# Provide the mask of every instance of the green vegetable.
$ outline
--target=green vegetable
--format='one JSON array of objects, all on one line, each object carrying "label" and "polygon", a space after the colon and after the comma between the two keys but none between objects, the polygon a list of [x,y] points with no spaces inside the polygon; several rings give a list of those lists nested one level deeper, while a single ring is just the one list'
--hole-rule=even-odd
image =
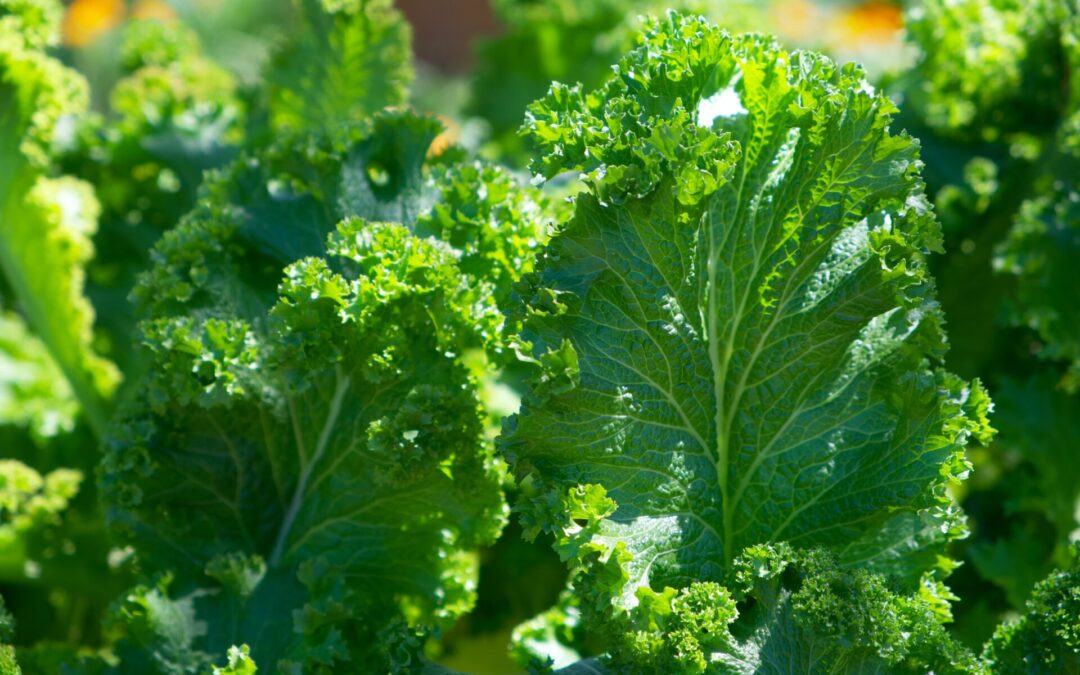
[{"label": "green vegetable", "polygon": [[[247,643],[259,664],[316,663],[328,669],[402,659],[384,640],[413,640],[407,627],[443,624],[472,606],[475,568],[467,550],[495,540],[505,518],[500,467],[485,436],[477,382],[458,357],[474,350],[504,353],[497,291],[520,273],[512,248],[537,209],[504,174],[475,163],[424,165],[425,150],[436,129],[431,120],[392,112],[329,143],[312,138],[300,162],[293,143],[242,160],[208,181],[200,206],[155,247],[156,265],[135,290],[150,317],[141,328],[153,361],[145,386],[105,456],[101,486],[114,524],[137,549],[144,566],[173,573],[176,580],[134,595],[128,621],[144,646],[173,644],[156,668],[202,668],[231,644]],[[476,220],[465,220],[458,198],[483,191],[488,200],[468,205]],[[272,623],[264,618],[266,604],[285,601],[292,607]],[[200,621],[215,626],[204,639],[195,627]],[[177,558],[176,542],[185,542],[186,555]],[[263,625],[259,638],[244,627]],[[508,239],[488,237],[489,226]],[[186,617],[174,628],[170,616]]]},{"label": "green vegetable", "polygon": [[46,2],[23,2],[0,5],[0,120],[0,223],[0,268],[16,302],[68,381],[87,420],[100,434],[107,423],[110,397],[119,377],[114,367],[96,353],[92,346],[93,310],[83,295],[84,266],[94,253],[90,238],[97,226],[98,206],[90,186],[69,177],[48,176],[57,128],[65,118],[79,113],[87,104],[86,82],[79,75],[41,51],[54,38],[57,13]]},{"label": "green vegetable", "polygon": [[[576,586],[594,608],[632,609],[644,590],[722,580],[745,547],[784,540],[803,547],[829,546],[843,563],[918,578],[926,546],[935,547],[965,530],[945,487],[967,473],[962,447],[970,436],[989,439],[988,399],[982,389],[935,368],[945,349],[940,316],[923,256],[939,246],[940,234],[922,192],[914,141],[887,131],[893,105],[867,85],[859,72],[810,54],[789,54],[760,37],[734,38],[698,19],[674,16],[651,24],[640,47],[619,63],[614,80],[594,94],[559,85],[531,108],[526,128],[545,153],[533,169],[548,178],[564,170],[580,170],[590,190],[577,198],[574,217],[551,242],[531,289],[525,335],[546,371],[507,429],[502,444],[519,475],[544,486],[525,512],[536,529],[554,532],[563,557],[584,570]],[[930,517],[937,536],[923,535],[923,517]]]},{"label": "green vegetable", "polygon": [[[1080,379],[1077,188],[1080,14],[1065,0],[914,0],[905,6],[911,61],[880,77],[766,36],[724,30],[773,26],[777,7],[763,2],[499,0],[506,33],[483,42],[472,74],[470,113],[453,110],[467,82],[412,62],[413,28],[389,0],[233,0],[213,6],[140,2],[92,17],[94,2],[0,0],[0,674],[123,675],[313,673],[641,675],[747,673],[1080,673],[1078,409]],[[881,2],[784,3],[784,13],[810,12],[821,44],[865,26],[885,41],[901,10]],[[450,27],[416,23],[416,43],[432,54]],[[87,43],[59,48],[62,26]],[[531,146],[533,185],[518,170]]]},{"label": "green vegetable", "polygon": [[270,71],[269,103],[271,124],[276,131],[301,129],[316,130],[356,122],[388,105],[404,104],[413,74],[411,62],[411,32],[389,0],[300,0],[300,12],[305,23],[299,38],[278,56]]}]

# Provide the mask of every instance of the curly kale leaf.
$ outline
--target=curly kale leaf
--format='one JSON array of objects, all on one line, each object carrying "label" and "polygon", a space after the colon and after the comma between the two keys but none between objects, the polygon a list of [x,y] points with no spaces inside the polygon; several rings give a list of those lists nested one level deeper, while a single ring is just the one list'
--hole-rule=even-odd
[{"label": "curly kale leaf", "polygon": [[[452,356],[483,338],[491,301],[470,288],[446,251],[412,236],[404,227],[352,219],[342,222],[322,257],[301,259],[284,270],[276,302],[259,316],[234,308],[224,296],[218,306],[149,320],[143,328],[154,362],[144,394],[148,406],[128,416],[103,463],[102,487],[114,525],[135,543],[144,566],[175,570],[179,579],[219,589],[214,593],[177,587],[203,622],[213,625],[200,652],[217,653],[242,640],[250,643],[257,661],[271,664],[294,660],[342,667],[374,642],[377,627],[394,615],[427,624],[456,615],[471,604],[472,565],[464,551],[497,536],[503,517],[501,474],[483,437],[483,417],[471,376]],[[283,602],[296,611],[266,622],[266,604]],[[240,277],[247,262],[239,251],[228,272]]]},{"label": "curly kale leaf", "polygon": [[80,403],[84,417],[99,434],[104,431],[111,394],[118,380],[115,368],[95,352],[92,346],[93,310],[84,296],[84,267],[93,250],[90,239],[97,226],[98,206],[90,186],[69,177],[49,178],[57,131],[63,119],[83,112],[87,104],[87,84],[79,75],[41,51],[54,31],[58,13],[42,2],[5,2],[0,15],[0,223],[0,266],[17,306],[66,378]]},{"label": "curly kale leaf", "polygon": [[98,326],[107,337],[111,355],[126,374],[138,372],[137,351],[129,348],[136,340],[135,317],[128,299],[138,273],[147,268],[152,243],[193,207],[204,170],[223,165],[236,155],[244,134],[245,106],[238,96],[236,80],[225,70],[205,57],[194,33],[182,25],[143,20],[126,25],[120,47],[124,76],[112,90],[106,115],[86,115],[77,120],[72,137],[65,143],[58,161],[62,170],[92,183],[102,208],[100,231],[96,237],[96,254],[88,267],[88,294],[98,312]]},{"label": "curly kale leaf", "polygon": [[413,77],[410,27],[389,0],[300,0],[299,7],[302,23],[298,38],[284,49],[271,64],[268,75],[270,81],[269,102],[270,122],[275,131],[318,131],[360,121],[387,106],[401,105],[407,102],[408,87]]},{"label": "curly kale leaf", "polygon": [[[120,617],[132,659],[151,659],[148,672],[202,672],[232,645],[249,644],[253,660],[270,669],[301,663],[331,671],[375,663],[401,669],[417,662],[424,628],[444,624],[473,604],[476,563],[469,551],[496,538],[506,514],[500,485],[505,476],[486,435],[476,376],[461,359],[472,350],[503,351],[503,319],[496,300],[530,264],[528,236],[538,209],[506,173],[475,163],[442,160],[425,166],[425,151],[437,130],[431,120],[392,112],[329,139],[293,140],[244,159],[207,179],[199,206],[157,244],[154,267],[135,290],[148,317],[141,326],[152,363],[139,397],[111,441],[100,478],[110,521],[136,549],[143,569],[170,575],[134,594],[131,610]],[[154,616],[174,616],[173,606],[185,607],[178,640]]]},{"label": "curly kale leaf", "polygon": [[579,82],[590,88],[598,87],[611,76],[610,64],[632,47],[641,27],[640,15],[661,12],[668,8],[708,14],[730,28],[750,30],[764,21],[763,5],[757,0],[728,0],[720,4],[703,0],[595,0],[585,3],[520,0],[499,0],[494,7],[507,28],[506,34],[481,43],[469,110],[489,122],[499,152],[513,159],[527,159],[527,153],[516,137],[522,112],[528,104],[543,94],[552,81]]},{"label": "curly kale leaf", "polygon": [[[331,138],[309,138],[279,143],[222,171],[207,184],[204,196],[187,225],[167,234],[156,248],[160,263],[134,293],[156,313],[178,305],[199,306],[227,299],[240,305],[256,300],[266,303],[283,266],[303,257],[326,254],[326,240],[343,218],[358,216],[368,220],[400,222],[422,237],[437,240],[450,247],[459,267],[478,288],[490,288],[499,307],[509,307],[513,284],[532,269],[534,256],[544,238],[543,212],[537,191],[521,187],[505,169],[461,158],[456,150],[428,159],[428,149],[442,127],[433,119],[400,112],[386,112]],[[230,288],[234,274],[218,274],[224,232],[260,255],[244,267],[244,275],[254,282],[240,293]],[[487,345],[502,361],[510,358],[499,340],[487,340]]]},{"label": "curly kale leaf", "polygon": [[[668,673],[687,675],[746,673],[984,673],[980,659],[950,637],[943,624],[942,603],[938,588],[926,587],[915,593],[900,592],[879,575],[837,564],[836,558],[824,550],[797,550],[786,544],[750,546],[737,557],[723,582],[697,581],[677,590],[670,587],[658,592],[647,587],[638,588],[635,607],[613,619],[599,620],[594,610],[566,613],[566,604],[529,624],[520,634],[519,651],[540,649],[542,653],[559,655],[545,641],[565,650],[579,619],[614,647],[609,655],[581,661],[556,672],[606,673],[632,675]],[[551,667],[534,657],[531,672],[551,673]]]},{"label": "curly kale leaf", "polygon": [[[1067,673],[1071,674],[1080,672],[1080,564],[1074,563],[1072,568],[1054,573],[1037,585],[1022,617],[1000,627],[986,646],[983,656],[994,672],[1004,675],[1020,674]],[[1080,556],[1080,550],[1074,547],[1073,556]]]},{"label": "curly kale leaf", "polygon": [[796,551],[785,545],[749,547],[733,564],[726,588],[715,582],[696,582],[677,591],[670,587],[659,593],[646,588],[638,589],[639,604],[627,616],[612,639],[625,642],[607,662],[611,673],[856,673],[971,673],[980,667],[976,657],[949,637],[938,619],[933,599],[896,593],[880,577],[864,570],[839,567],[831,556],[821,551]]},{"label": "curly kale leaf", "polygon": [[523,505],[527,526],[555,533],[563,557],[586,568],[607,568],[578,589],[602,606],[633,607],[639,590],[723,580],[746,546],[786,540],[800,547],[827,547],[844,564],[905,576],[910,587],[935,564],[944,541],[963,534],[963,523],[945,488],[969,470],[962,448],[970,437],[988,438],[988,398],[982,389],[938,369],[946,342],[923,256],[939,247],[940,232],[922,192],[916,142],[888,131],[893,104],[870,88],[856,67],[839,68],[813,53],[788,53],[761,36],[732,37],[701,19],[675,16],[652,22],[639,47],[618,64],[615,79],[596,93],[558,85],[530,109],[526,128],[545,153],[533,166],[542,176],[580,170],[589,190],[577,198],[574,215],[546,247],[538,273],[523,290],[531,310],[524,333],[544,371],[517,416],[506,424],[501,443],[518,474],[541,486],[540,496]]}]

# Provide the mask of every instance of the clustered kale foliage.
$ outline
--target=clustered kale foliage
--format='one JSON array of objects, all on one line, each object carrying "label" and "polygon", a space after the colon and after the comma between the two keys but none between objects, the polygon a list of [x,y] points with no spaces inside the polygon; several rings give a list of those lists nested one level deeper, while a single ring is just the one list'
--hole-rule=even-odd
[{"label": "clustered kale foliage", "polygon": [[531,147],[533,181],[442,140],[442,122],[409,109],[412,31],[388,0],[298,0],[287,38],[267,59],[262,84],[249,86],[205,55],[195,33],[180,25],[138,21],[126,28],[108,111],[89,112],[88,83],[56,51],[61,9],[55,0],[0,0],[0,593],[0,673],[453,673],[440,650],[478,603],[478,569],[509,523],[553,549],[568,576],[551,607],[516,627],[508,649],[522,670],[539,673],[1080,673],[1080,425],[1080,304],[1078,219],[1080,16],[1066,0],[923,0],[911,5],[906,22],[918,63],[873,84],[859,67],[720,27],[755,27],[756,4],[675,3],[606,0],[579,10],[567,3],[502,0],[510,31],[481,50],[472,105],[492,123],[494,154],[514,163]]}]

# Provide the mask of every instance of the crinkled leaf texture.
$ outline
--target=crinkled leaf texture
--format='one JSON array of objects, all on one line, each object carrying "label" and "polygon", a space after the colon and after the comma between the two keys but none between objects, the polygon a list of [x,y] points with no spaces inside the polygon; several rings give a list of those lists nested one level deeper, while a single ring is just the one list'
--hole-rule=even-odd
[{"label": "crinkled leaf texture", "polygon": [[757,0],[729,0],[719,3],[708,0],[595,0],[579,3],[524,0],[498,0],[492,4],[506,30],[503,34],[480,43],[469,105],[470,111],[490,124],[495,148],[506,158],[524,163],[528,158],[527,149],[515,134],[526,106],[544,93],[553,81],[579,82],[595,88],[611,77],[610,64],[631,48],[640,30],[642,16],[672,9],[709,15],[731,30],[759,29],[765,20],[765,4]]},{"label": "crinkled leaf texture", "polygon": [[300,0],[298,4],[302,18],[299,35],[275,60],[269,74],[271,84],[269,105],[270,119],[275,131],[302,130],[316,131],[357,122],[385,107],[405,104],[413,75],[410,26],[393,6],[392,0]]},{"label": "crinkled leaf texture", "polygon": [[[429,159],[428,150],[442,127],[435,119],[389,110],[329,138],[310,136],[283,141],[250,158],[234,163],[208,184],[189,224],[164,236],[155,253],[160,262],[135,292],[138,299],[155,312],[173,311],[181,307],[210,302],[224,294],[239,305],[270,303],[281,267],[302,257],[326,253],[326,240],[340,220],[352,216],[403,223],[420,237],[441,241],[476,288],[489,290],[501,307],[508,306],[513,285],[533,268],[533,261],[545,235],[539,192],[525,188],[505,169],[465,158],[458,148]],[[232,276],[221,277],[212,263],[225,227],[259,256],[244,268],[251,289],[238,294],[228,289]],[[494,352],[505,352],[497,339],[487,341]]]},{"label": "crinkled leaf texture", "polygon": [[[127,412],[104,458],[100,483],[111,523],[136,546],[143,569],[169,573],[130,595],[120,616],[129,633],[127,662],[146,663],[147,672],[202,672],[232,645],[249,644],[252,658],[267,670],[303,665],[304,672],[385,671],[416,666],[422,628],[442,624],[472,606],[476,569],[470,549],[496,538],[505,517],[501,469],[486,438],[476,379],[459,357],[477,349],[502,354],[502,319],[496,303],[500,274],[513,281],[528,261],[499,258],[538,209],[507,175],[471,162],[424,164],[425,152],[437,129],[429,119],[389,112],[330,141],[298,138],[241,161],[209,178],[198,207],[156,246],[155,265],[135,291],[149,317],[141,326],[153,363],[137,405]],[[488,195],[461,208],[459,194]],[[486,270],[480,278],[466,272],[473,263]]]},{"label": "crinkled leaf texture", "polygon": [[538,487],[538,495],[521,506],[528,527],[554,532],[561,555],[586,571],[577,589],[600,617],[639,606],[642,592],[723,581],[747,546],[777,541],[828,549],[841,565],[896,575],[910,588],[940,563],[942,544],[965,530],[945,487],[969,469],[962,450],[970,435],[988,437],[988,399],[978,383],[968,384],[938,368],[946,342],[923,256],[939,247],[939,228],[924,198],[915,141],[888,131],[893,104],[871,88],[853,65],[840,68],[815,53],[788,53],[761,36],[732,37],[703,20],[672,15],[651,24],[639,47],[617,66],[615,80],[594,93],[559,85],[530,108],[525,130],[543,151],[533,169],[546,178],[568,170],[581,171],[589,190],[576,198],[574,215],[549,243],[536,276],[522,287],[529,311],[524,333],[543,372],[504,432],[502,445],[518,474]]},{"label": "crinkled leaf texture", "polygon": [[935,604],[922,597],[898,594],[889,588],[881,576],[862,570],[840,568],[829,554],[819,551],[796,551],[786,545],[749,547],[733,564],[726,588],[714,582],[697,582],[678,591],[670,587],[659,593],[643,588],[638,593],[640,604],[616,639],[625,641],[608,662],[610,672],[647,673],[887,673],[969,673],[980,667],[976,657],[949,637],[935,613]]},{"label": "crinkled leaf texture", "polygon": [[1005,675],[1062,673],[1072,675],[1080,672],[1080,546],[1073,546],[1074,563],[1070,569],[1055,572],[1037,585],[1023,615],[998,629],[984,651],[984,658],[994,673]]},{"label": "crinkled leaf texture", "polygon": [[56,129],[62,118],[85,111],[88,96],[84,79],[41,51],[55,34],[54,17],[44,3],[26,2],[0,8],[0,219],[0,267],[20,311],[66,377],[82,407],[84,415],[97,431],[102,432],[107,418],[108,400],[118,380],[114,366],[96,354],[92,347],[93,310],[83,295],[84,266],[93,253],[90,239],[97,226],[98,206],[90,186],[68,177],[48,178]]},{"label": "crinkled leaf texture", "polygon": [[[797,550],[786,544],[749,546],[735,561],[723,582],[695,582],[679,590],[667,586],[661,593],[644,587],[637,591],[638,606],[627,615],[603,625],[591,624],[587,627],[613,646],[611,655],[579,661],[556,671],[561,675],[575,673],[639,674],[644,673],[926,673],[978,673],[983,665],[970,651],[950,638],[940,620],[944,605],[936,587],[928,587],[918,594],[897,593],[880,574],[839,566],[834,556],[824,550]],[[558,653],[535,640],[554,641],[563,649],[569,635],[542,635],[543,623],[557,632],[572,628],[565,620],[577,615],[563,606],[531,622],[517,647],[533,657],[530,667],[537,672],[551,672],[536,655]]]}]

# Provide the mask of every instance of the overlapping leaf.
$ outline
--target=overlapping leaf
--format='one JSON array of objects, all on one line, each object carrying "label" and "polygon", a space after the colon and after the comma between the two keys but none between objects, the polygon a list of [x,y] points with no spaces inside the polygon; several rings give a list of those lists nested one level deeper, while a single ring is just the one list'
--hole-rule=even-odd
[{"label": "overlapping leaf", "polygon": [[516,161],[529,156],[515,136],[524,108],[547,90],[552,81],[579,82],[590,88],[599,86],[611,76],[610,65],[633,46],[641,26],[641,16],[673,9],[706,14],[732,30],[760,30],[766,16],[759,0],[727,0],[719,3],[708,0],[596,0],[586,3],[576,3],[563,0],[502,0],[495,3],[495,9],[508,28],[505,34],[483,43],[479,50],[477,70],[472,87],[470,110],[489,123],[497,150],[508,159]]},{"label": "overlapping leaf", "polygon": [[19,308],[68,380],[79,401],[86,419],[100,432],[105,424],[109,397],[118,380],[114,367],[95,353],[92,343],[93,311],[83,295],[84,266],[92,253],[90,238],[97,226],[98,207],[90,186],[70,178],[47,178],[56,129],[62,118],[84,111],[87,101],[86,83],[81,77],[41,51],[55,37],[57,13],[49,9],[48,3],[24,2],[5,5],[0,20],[0,223],[0,268]]},{"label": "overlapping leaf", "polygon": [[[147,669],[198,673],[233,644],[249,643],[254,661],[274,667],[298,664],[333,670],[375,663],[409,665],[422,642],[412,632],[455,616],[472,605],[475,564],[467,550],[496,537],[504,518],[500,468],[485,437],[477,380],[459,358],[473,349],[502,354],[503,322],[496,299],[529,264],[527,236],[539,210],[505,173],[469,162],[424,167],[425,152],[436,130],[430,120],[393,112],[331,140],[294,141],[240,161],[209,180],[199,207],[155,247],[156,265],[136,291],[149,315],[142,332],[154,359],[140,406],[129,414],[105,461],[102,484],[114,524],[136,544],[144,566],[175,573],[175,580],[132,593],[124,621],[132,631],[131,659],[150,658]],[[162,620],[175,615],[182,639],[170,641]],[[282,602],[291,608],[267,622],[267,608]],[[459,194],[480,192],[487,197],[465,202]]]},{"label": "overlapping leaf", "polygon": [[112,89],[108,114],[81,115],[58,160],[63,170],[92,184],[102,207],[96,254],[89,266],[88,294],[99,313],[99,324],[109,339],[110,354],[127,374],[137,372],[137,351],[130,348],[136,340],[134,314],[128,299],[137,275],[149,265],[149,250],[157,238],[193,206],[204,170],[221,166],[237,154],[243,131],[245,107],[238,97],[236,81],[228,72],[205,57],[194,33],[182,25],[147,21],[133,22],[124,29],[120,58],[125,75]]},{"label": "overlapping leaf", "polygon": [[1075,561],[1072,567],[1052,574],[1037,585],[1023,615],[999,628],[985,649],[984,657],[993,667],[993,672],[1005,674],[1022,673],[1080,673],[1080,597],[1080,568]]},{"label": "overlapping leaf", "polygon": [[[190,225],[168,234],[157,248],[161,262],[135,294],[157,312],[175,308],[177,301],[194,307],[227,300],[241,306],[256,300],[265,303],[281,268],[302,257],[326,253],[326,240],[341,219],[353,216],[403,223],[419,236],[444,242],[477,288],[491,287],[498,305],[506,306],[514,283],[532,269],[533,259],[545,236],[544,215],[537,192],[520,187],[507,170],[463,158],[457,149],[428,160],[426,151],[442,127],[433,119],[402,112],[386,112],[331,139],[309,137],[276,144],[256,156],[235,164],[209,185]],[[225,228],[272,264],[252,264],[244,273],[253,281],[251,290],[236,291],[230,287],[232,276],[221,277],[212,261],[220,249]],[[487,344],[506,359],[501,341],[495,339]]]},{"label": "overlapping leaf", "polygon": [[787,53],[763,37],[732,37],[703,20],[674,16],[652,23],[640,46],[619,64],[613,81],[595,93],[559,85],[530,108],[526,129],[543,151],[533,170],[548,177],[567,170],[581,171],[590,191],[578,197],[573,217],[547,247],[539,273],[526,290],[530,313],[524,334],[545,371],[504,434],[503,445],[518,473],[541,488],[524,508],[528,524],[555,533],[563,557],[594,571],[582,591],[599,606],[635,607],[638,591],[722,580],[747,546],[785,540],[802,547],[827,546],[842,563],[917,579],[935,546],[964,530],[944,488],[967,473],[962,447],[971,435],[986,437],[988,401],[982,389],[937,369],[946,343],[923,256],[939,246],[940,232],[922,193],[916,142],[888,131],[893,105],[867,85],[856,67],[838,68],[815,53]]}]

